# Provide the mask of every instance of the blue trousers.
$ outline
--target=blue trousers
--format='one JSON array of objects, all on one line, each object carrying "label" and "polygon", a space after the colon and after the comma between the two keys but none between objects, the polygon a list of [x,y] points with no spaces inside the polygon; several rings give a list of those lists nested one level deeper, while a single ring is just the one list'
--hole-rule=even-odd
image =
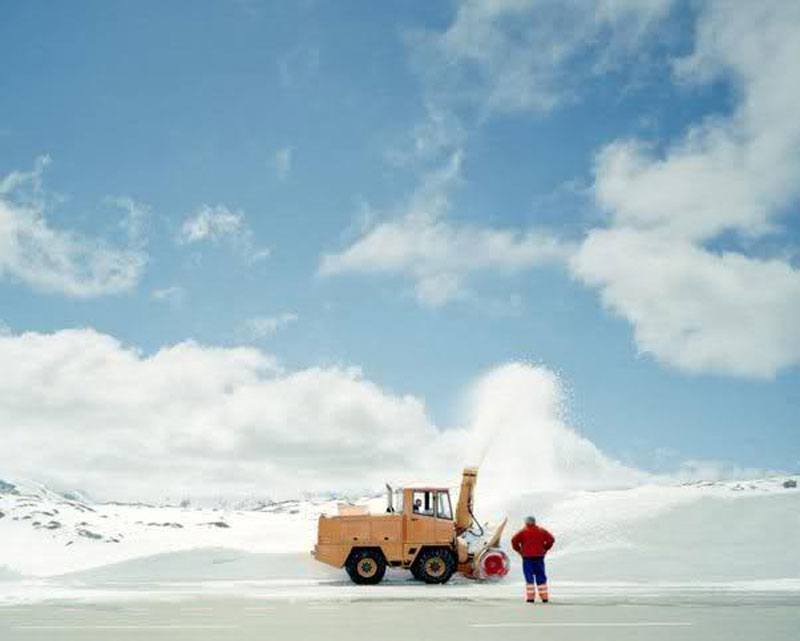
[{"label": "blue trousers", "polygon": [[523,560],[523,570],[526,583],[530,584],[545,585],[547,584],[547,579],[545,569],[544,557],[525,557]]}]

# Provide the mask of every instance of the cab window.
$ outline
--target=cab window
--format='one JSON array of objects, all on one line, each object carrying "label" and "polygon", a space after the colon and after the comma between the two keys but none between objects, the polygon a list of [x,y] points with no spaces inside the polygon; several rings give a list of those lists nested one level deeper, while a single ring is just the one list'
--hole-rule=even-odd
[{"label": "cab window", "polygon": [[434,493],[430,491],[415,491],[413,494],[412,509],[414,514],[419,514],[425,516],[434,516],[435,509],[434,502]]},{"label": "cab window", "polygon": [[436,492],[436,515],[438,518],[452,520],[453,516],[449,493],[447,492]]}]

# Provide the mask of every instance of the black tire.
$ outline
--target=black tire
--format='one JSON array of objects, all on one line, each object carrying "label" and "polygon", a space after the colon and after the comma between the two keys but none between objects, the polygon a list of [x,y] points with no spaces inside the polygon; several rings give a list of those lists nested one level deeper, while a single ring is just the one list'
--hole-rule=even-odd
[{"label": "black tire", "polygon": [[383,554],[380,550],[368,549],[360,549],[352,551],[345,565],[346,570],[352,581],[357,584],[362,585],[372,585],[380,583],[385,574],[387,565]]},{"label": "black tire", "polygon": [[413,576],[417,579],[429,584],[444,584],[451,578],[456,569],[457,561],[454,552],[446,548],[424,548],[419,554],[411,569]]}]

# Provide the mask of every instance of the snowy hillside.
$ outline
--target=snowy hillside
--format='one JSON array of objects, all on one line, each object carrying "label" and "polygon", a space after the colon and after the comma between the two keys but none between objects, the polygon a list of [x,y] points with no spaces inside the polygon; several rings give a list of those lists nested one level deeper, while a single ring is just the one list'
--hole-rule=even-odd
[{"label": "snowy hillside", "polygon": [[6,482],[0,490],[0,567],[22,576],[51,576],[161,553],[192,549],[224,547],[263,553],[307,551],[312,544],[317,518],[322,511],[336,509],[333,501],[288,501],[262,504],[248,510],[156,506],[141,504],[93,503],[66,498],[43,487],[30,484],[13,484]]},{"label": "snowy hillside", "polygon": [[[800,576],[800,550],[795,543],[800,529],[800,478],[786,476],[742,482],[715,482],[678,485],[649,485],[621,490],[532,493],[506,501],[478,494],[476,504],[479,516],[487,519],[508,513],[513,527],[532,511],[559,539],[550,561],[555,573],[564,580],[589,581],[654,581],[703,582],[790,579]],[[93,503],[71,495],[69,499],[38,485],[4,482],[0,487],[0,579],[15,577],[48,577],[111,566],[135,559],[151,559],[144,566],[160,577],[158,555],[188,551],[228,549],[255,555],[298,554],[306,558],[315,537],[316,520],[321,512],[334,512],[337,502],[328,499],[252,504],[249,509],[199,508],[135,504]],[[227,567],[227,578],[256,578],[258,562],[252,560]],[[198,574],[197,564],[215,563],[212,556],[199,554],[170,569],[174,573]],[[327,569],[311,562],[304,571],[330,577]],[[371,500],[379,508],[381,498]]]},{"label": "snowy hillside", "polygon": [[512,519],[518,521],[532,507],[559,538],[551,560],[563,579],[582,581],[662,581],[683,583],[743,581],[800,578],[800,550],[796,543],[800,527],[800,494],[797,476],[746,481],[693,483],[675,486],[647,485],[626,490],[574,493],[520,497],[507,507]]}]

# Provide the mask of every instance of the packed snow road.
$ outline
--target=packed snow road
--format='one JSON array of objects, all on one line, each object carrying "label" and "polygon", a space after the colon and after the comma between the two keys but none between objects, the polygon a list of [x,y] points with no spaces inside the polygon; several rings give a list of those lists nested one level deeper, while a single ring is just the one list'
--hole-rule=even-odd
[{"label": "packed snow road", "polygon": [[0,608],[0,637],[5,641],[106,641],[188,639],[195,641],[269,639],[291,640],[326,639],[359,639],[455,641],[492,639],[615,640],[654,639],[720,641],[767,639],[771,641],[794,640],[800,627],[800,607],[795,596],[765,596],[741,601],[728,595],[709,593],[691,602],[686,599],[642,602],[584,601],[574,598],[533,606],[512,600],[384,599],[321,601],[246,599],[214,597],[171,601],[137,601],[40,603]]}]

